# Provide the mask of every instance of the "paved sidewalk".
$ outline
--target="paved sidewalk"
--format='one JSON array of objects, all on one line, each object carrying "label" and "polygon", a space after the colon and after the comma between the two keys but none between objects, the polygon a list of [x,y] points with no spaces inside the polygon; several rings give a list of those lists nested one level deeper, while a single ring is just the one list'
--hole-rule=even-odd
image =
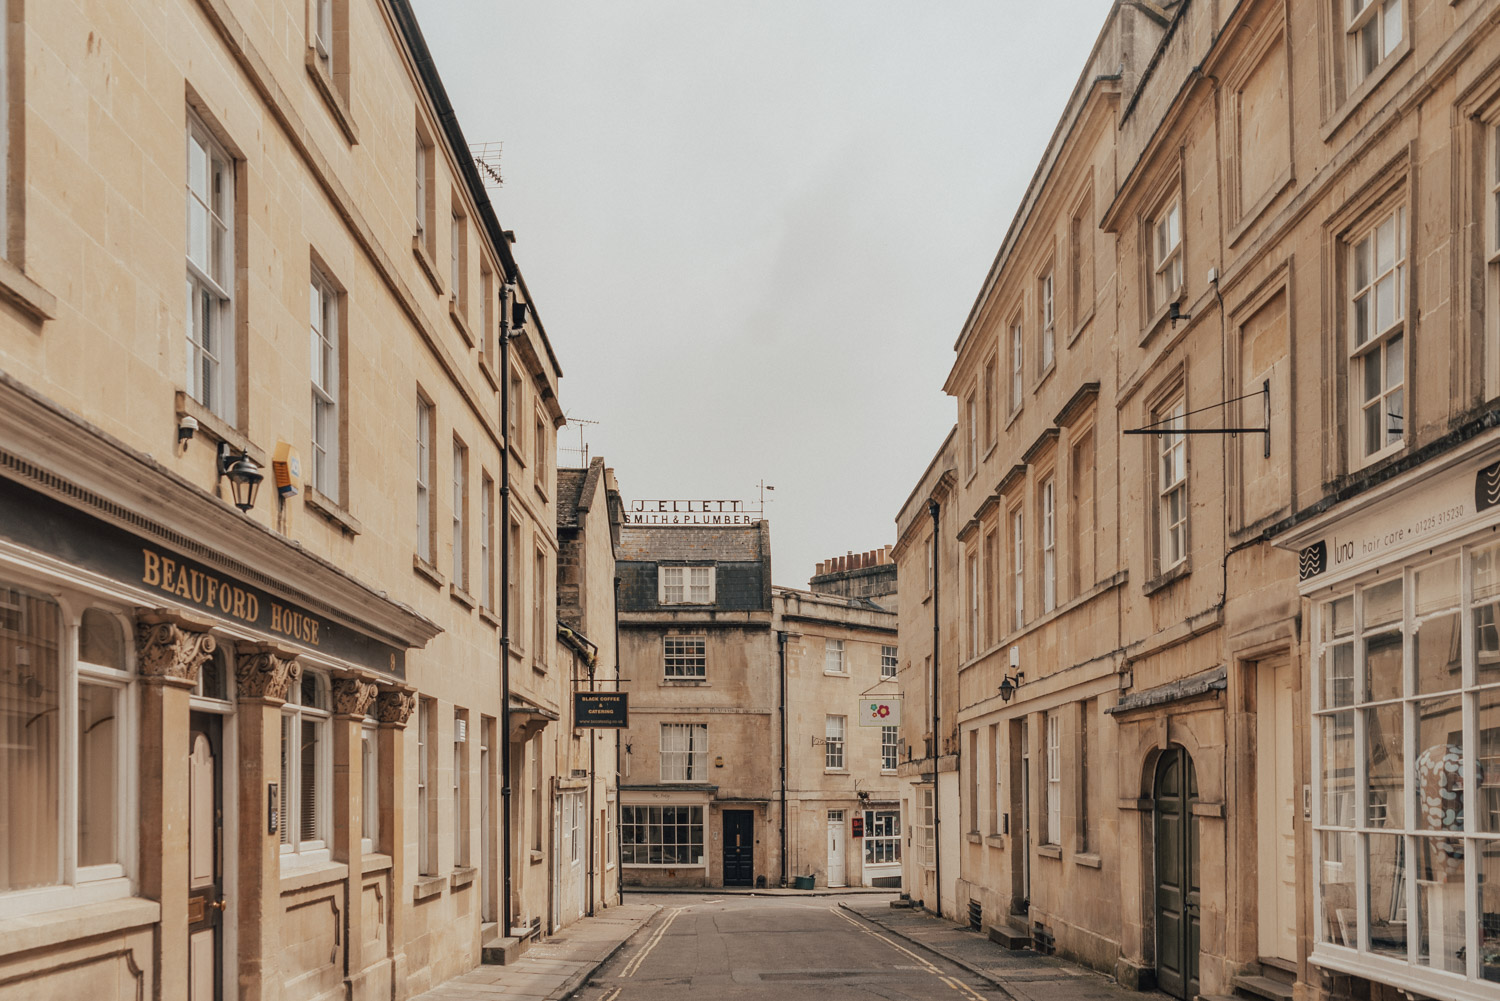
[{"label": "paved sidewalk", "polygon": [[838,906],[901,938],[925,948],[987,980],[1018,1001],[1140,1001],[1141,995],[1118,985],[1114,980],[1069,962],[1027,950],[1007,950],[989,940],[986,934],[975,932],[917,909],[894,909],[883,903],[861,901],[841,902]]},{"label": "paved sidewalk", "polygon": [[632,897],[663,895],[692,895],[706,897],[746,896],[786,897],[873,896],[882,896],[894,899],[900,893],[899,888],[867,887],[818,887],[812,890],[789,888],[711,887],[631,887],[626,890],[625,898],[628,902]]},{"label": "paved sidewalk", "polygon": [[592,973],[612,956],[640,927],[660,910],[659,904],[626,904],[600,911],[595,917],[581,919],[542,942],[535,944],[515,963],[508,965],[482,965],[419,996],[413,1001],[498,1001],[503,998],[524,1001],[553,1001],[566,997],[583,984]]}]

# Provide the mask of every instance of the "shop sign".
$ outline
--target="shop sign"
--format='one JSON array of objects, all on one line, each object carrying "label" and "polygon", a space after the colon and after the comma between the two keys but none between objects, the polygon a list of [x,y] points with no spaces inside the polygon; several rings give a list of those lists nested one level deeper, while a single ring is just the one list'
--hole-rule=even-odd
[{"label": "shop sign", "polygon": [[1354,509],[1322,532],[1321,537],[1292,535],[1281,544],[1298,552],[1298,573],[1303,589],[1314,588],[1377,566],[1400,560],[1414,551],[1444,544],[1497,519],[1500,514],[1500,461],[1477,468],[1470,463],[1415,482],[1398,493],[1361,508],[1357,498],[1348,502]]},{"label": "shop sign", "polygon": [[171,603],[192,608],[263,633],[269,638],[296,645],[397,677],[404,677],[405,651],[294,604],[282,598],[78,510],[0,476],[0,537],[83,569],[144,589]]},{"label": "shop sign", "polygon": [[759,519],[759,513],[746,510],[744,502],[739,500],[636,500],[631,502],[627,516],[627,523],[633,525],[707,527],[739,525],[744,526],[755,524]]},{"label": "shop sign", "polygon": [[859,700],[857,714],[860,726],[877,727],[896,725],[901,724],[901,710],[902,698],[898,697],[864,697]]},{"label": "shop sign", "polygon": [[582,728],[628,728],[628,692],[574,692],[574,726]]}]

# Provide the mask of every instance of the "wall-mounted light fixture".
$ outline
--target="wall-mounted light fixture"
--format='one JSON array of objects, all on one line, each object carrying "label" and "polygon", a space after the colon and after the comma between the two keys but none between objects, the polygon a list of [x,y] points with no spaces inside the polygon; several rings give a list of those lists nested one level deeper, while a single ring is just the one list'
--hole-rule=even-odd
[{"label": "wall-mounted light fixture", "polygon": [[1004,675],[999,689],[999,693],[1003,701],[1008,703],[1014,696],[1024,678],[1024,671],[1018,671],[1013,675]]},{"label": "wall-mounted light fixture", "polygon": [[264,477],[257,463],[242,450],[237,456],[228,444],[221,442],[218,455],[218,470],[219,478],[229,478],[234,505],[246,513],[254,506],[259,486]]}]

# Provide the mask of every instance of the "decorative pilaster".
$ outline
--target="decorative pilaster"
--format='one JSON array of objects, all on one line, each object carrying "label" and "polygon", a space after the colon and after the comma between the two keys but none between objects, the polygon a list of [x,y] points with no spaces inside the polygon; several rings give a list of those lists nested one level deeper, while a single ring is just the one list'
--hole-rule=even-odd
[{"label": "decorative pilaster", "polygon": [[255,645],[241,645],[236,652],[235,675],[238,698],[243,699],[263,699],[284,703],[290,687],[300,676],[301,667],[295,657],[274,647]]},{"label": "decorative pilaster", "polygon": [[138,671],[142,678],[189,687],[196,685],[202,664],[217,650],[217,641],[207,630],[210,624],[206,621],[168,612],[145,612],[138,616],[136,635]]},{"label": "decorative pilaster", "polygon": [[357,677],[335,677],[331,683],[333,710],[336,715],[349,716],[361,719],[369,713],[371,706],[375,704],[379,690],[376,684]]},{"label": "decorative pilaster", "polygon": [[399,689],[387,689],[379,692],[376,702],[376,715],[382,726],[405,727],[415,709],[416,703],[416,692]]}]

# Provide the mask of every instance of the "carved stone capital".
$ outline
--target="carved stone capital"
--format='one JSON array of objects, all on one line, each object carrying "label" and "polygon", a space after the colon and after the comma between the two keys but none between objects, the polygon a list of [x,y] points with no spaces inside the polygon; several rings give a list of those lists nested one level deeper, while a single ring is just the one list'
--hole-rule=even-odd
[{"label": "carved stone capital", "polygon": [[262,699],[285,702],[290,686],[300,678],[301,665],[294,657],[274,648],[245,645],[238,647],[235,667],[235,676],[238,696],[242,699]]},{"label": "carved stone capital", "polygon": [[375,684],[357,677],[334,677],[331,683],[333,710],[336,715],[364,717],[376,700],[378,689]]},{"label": "carved stone capital", "polygon": [[217,646],[216,638],[207,632],[192,628],[193,623],[181,618],[147,613],[138,618],[136,630],[137,662],[139,673],[144,677],[190,686],[196,684],[202,664],[211,657]]},{"label": "carved stone capital", "polygon": [[380,723],[401,727],[406,725],[416,706],[416,693],[398,689],[380,690],[376,703],[376,714]]}]

